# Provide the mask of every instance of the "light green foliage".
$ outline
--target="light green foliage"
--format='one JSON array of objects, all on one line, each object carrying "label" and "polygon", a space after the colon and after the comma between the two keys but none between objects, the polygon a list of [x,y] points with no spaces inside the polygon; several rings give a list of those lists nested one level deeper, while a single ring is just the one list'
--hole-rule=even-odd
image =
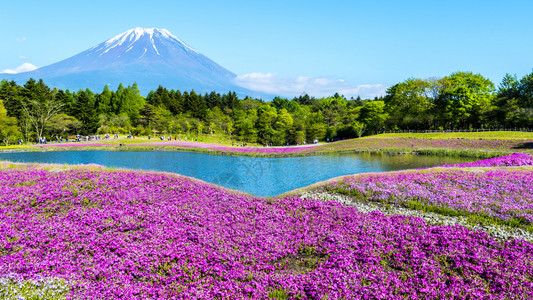
[{"label": "light green foliage", "polygon": [[0,138],[5,145],[8,146],[10,142],[14,142],[18,138],[20,138],[21,134],[17,125],[17,121],[15,117],[10,117],[7,115],[7,111],[4,106],[2,100],[0,100]]},{"label": "light green foliage", "polygon": [[460,127],[467,128],[470,126],[478,127],[481,123],[481,119],[484,113],[490,108],[490,104],[493,99],[494,85],[491,81],[478,74],[474,74],[470,72],[458,72],[450,75],[441,80],[442,90],[437,99],[436,105],[440,108],[441,116],[443,123],[455,127]]},{"label": "light green foliage", "polygon": [[50,134],[55,135],[66,135],[71,134],[78,133],[82,127],[82,123],[74,117],[70,116],[66,114],[58,114],[50,119],[45,128]]},{"label": "light green foliage", "polygon": [[493,131],[488,132],[460,132],[438,133],[388,133],[379,135],[380,138],[386,138],[390,137],[399,138],[436,139],[499,139],[503,140],[518,139],[533,139],[533,132],[515,132]]},{"label": "light green foliage", "polygon": [[69,287],[65,280],[56,278],[45,278],[37,280],[24,280],[16,276],[8,276],[0,279],[0,299],[11,299],[54,300],[66,299],[66,295],[69,291]]},{"label": "light green foliage", "polygon": [[289,296],[287,292],[283,290],[272,290],[268,295],[269,299],[284,300],[290,299],[289,298]]},{"label": "light green foliage", "polygon": [[356,133],[358,138],[361,138],[366,129],[366,126],[362,123],[357,121],[353,121],[351,125],[353,129]]},{"label": "light green foliage", "polygon": [[256,127],[259,128],[258,133],[258,142],[262,144],[266,144],[270,145],[274,140],[278,133],[273,127],[273,126],[277,119],[277,112],[275,108],[269,105],[264,105],[259,107],[257,111],[257,116],[258,116],[257,120]]},{"label": "light green foliage", "polygon": [[385,105],[384,101],[372,101],[366,103],[361,109],[359,118],[360,122],[364,124],[369,132],[376,133],[380,131],[384,125],[388,115],[385,111]]},{"label": "light green foliage", "polygon": [[387,94],[384,98],[385,106],[385,110],[390,116],[388,123],[389,127],[394,128],[398,127],[415,129],[416,128],[427,128],[433,118],[432,113],[434,99],[428,97],[434,86],[435,82],[430,80],[415,79],[411,78],[401,83],[394,85],[387,90]]},{"label": "light green foliage", "polygon": [[31,78],[20,91],[20,102],[19,104],[23,112],[23,118],[27,119],[35,131],[38,138],[43,137],[44,129],[49,119],[58,114],[62,111],[64,104],[55,99],[55,95],[46,84],[45,85],[42,79],[37,82]]},{"label": "light green foliage", "polygon": [[135,82],[132,86],[128,86],[119,96],[118,100],[120,104],[119,105],[120,109],[118,113],[124,113],[128,115],[131,120],[135,120],[138,118],[140,109],[144,106],[145,102],[144,98],[141,96],[136,83]]},{"label": "light green foliage", "polygon": [[274,138],[275,145],[283,145],[287,139],[287,136],[291,134],[292,127],[294,122],[292,117],[288,111],[284,107],[278,111],[277,119],[272,127],[276,130],[276,134]]}]

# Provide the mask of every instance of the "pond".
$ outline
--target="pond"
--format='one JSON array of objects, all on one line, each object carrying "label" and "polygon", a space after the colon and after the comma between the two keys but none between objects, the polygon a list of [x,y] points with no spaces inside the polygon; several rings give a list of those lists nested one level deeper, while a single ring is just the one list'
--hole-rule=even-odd
[{"label": "pond", "polygon": [[281,158],[243,157],[216,155],[200,153],[171,151],[59,151],[55,152],[34,152],[0,153],[0,160],[19,162],[86,164],[92,163],[109,167],[170,172],[192,177],[228,188],[238,190],[259,196],[274,196],[321,181],[338,176],[369,172],[377,172],[398,170],[427,167],[472,161],[472,159],[445,157],[413,155],[357,154],[329,155]]}]

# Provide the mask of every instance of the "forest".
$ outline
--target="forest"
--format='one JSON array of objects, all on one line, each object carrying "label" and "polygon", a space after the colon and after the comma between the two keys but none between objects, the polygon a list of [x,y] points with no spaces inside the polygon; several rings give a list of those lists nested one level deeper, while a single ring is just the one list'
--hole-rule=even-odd
[{"label": "forest", "polygon": [[126,87],[120,84],[114,92],[106,85],[100,93],[89,90],[71,91],[48,87],[42,80],[29,79],[22,87],[13,81],[3,80],[0,84],[0,138],[6,146],[21,140],[29,142],[41,137],[63,136],[103,134],[162,135],[224,135],[235,141],[274,145],[290,145],[317,140],[330,141],[364,136],[391,130],[428,130],[510,128],[533,128],[533,72],[521,78],[507,74],[497,88],[492,82],[481,75],[470,72],[457,72],[445,77],[421,79],[411,78],[391,86],[384,96],[371,99],[353,98],[349,99],[337,93],[331,97],[315,98],[305,94],[291,99],[276,97],[270,102],[248,97],[239,98],[235,92],[198,94],[193,90],[189,91],[169,90],[161,86],[144,97],[140,93],[135,83]]}]

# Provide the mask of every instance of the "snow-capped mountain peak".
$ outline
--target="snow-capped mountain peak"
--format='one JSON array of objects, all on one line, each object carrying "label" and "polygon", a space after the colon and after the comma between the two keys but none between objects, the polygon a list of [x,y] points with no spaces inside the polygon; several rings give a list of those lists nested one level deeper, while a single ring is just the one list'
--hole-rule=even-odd
[{"label": "snow-capped mountain peak", "polygon": [[136,27],[118,35],[90,49],[91,54],[97,54],[100,58],[111,51],[112,55],[116,56],[118,51],[123,51],[128,52],[135,48],[142,49],[139,54],[138,58],[145,57],[148,51],[149,51],[160,57],[163,54],[158,50],[162,47],[177,49],[181,49],[187,52],[191,52],[197,55],[200,55],[200,53],[182,41],[167,30],[166,29],[148,28]]},{"label": "snow-capped mountain peak", "polygon": [[[126,31],[103,42],[85,51],[59,62],[28,72],[17,74],[1,74],[0,78],[19,81],[23,83],[30,78],[43,78],[48,84],[60,88],[79,89],[90,88],[96,91],[102,89],[104,85],[116,86],[120,83],[129,84],[137,82],[142,94],[155,89],[160,85],[164,86],[170,89],[189,90],[194,89],[198,92],[209,92],[215,90],[221,92],[226,92],[230,90],[238,91],[243,89],[234,84],[233,79],[237,76],[186,44],[166,29],[136,27]],[[250,95],[253,93],[240,93]]]},{"label": "snow-capped mountain peak", "polygon": [[[154,40],[160,39],[164,39],[178,43],[182,47],[187,50],[196,53],[200,53],[188,45],[175,36],[167,30],[165,29],[136,27],[114,37],[102,43],[106,46],[104,52],[106,52],[115,47],[124,45],[125,47],[129,48],[140,39],[146,36],[153,46],[152,48],[156,49]],[[101,44],[92,48],[100,48]]]}]

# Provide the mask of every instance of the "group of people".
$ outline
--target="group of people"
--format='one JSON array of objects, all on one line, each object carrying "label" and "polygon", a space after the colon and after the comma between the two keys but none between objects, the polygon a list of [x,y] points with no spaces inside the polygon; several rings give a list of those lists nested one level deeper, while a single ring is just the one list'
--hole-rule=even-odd
[{"label": "group of people", "polygon": [[[238,147],[246,147],[247,145],[248,144],[243,142],[239,143],[238,141],[237,146]],[[234,146],[234,142],[232,142],[232,146]]]},{"label": "group of people", "polygon": [[44,137],[38,138],[40,137],[36,137],[36,144],[46,144],[47,142],[46,137],[42,136]]},{"label": "group of people", "polygon": [[[102,137],[99,135],[93,135],[89,136],[89,135],[86,136],[76,135],[74,139],[75,142],[81,142],[94,140],[95,141],[102,140]],[[37,144],[47,144],[47,140],[45,136],[41,137],[36,137],[35,142]],[[63,138],[66,142],[69,142],[69,138],[68,136],[64,138],[61,136],[56,135],[56,142],[60,142],[59,143],[63,142]],[[104,139],[108,139],[112,136],[109,134],[105,134],[103,138]],[[19,145],[23,144],[23,140],[21,138],[18,142]],[[118,134],[114,134],[113,137],[114,139],[118,139]]]}]

